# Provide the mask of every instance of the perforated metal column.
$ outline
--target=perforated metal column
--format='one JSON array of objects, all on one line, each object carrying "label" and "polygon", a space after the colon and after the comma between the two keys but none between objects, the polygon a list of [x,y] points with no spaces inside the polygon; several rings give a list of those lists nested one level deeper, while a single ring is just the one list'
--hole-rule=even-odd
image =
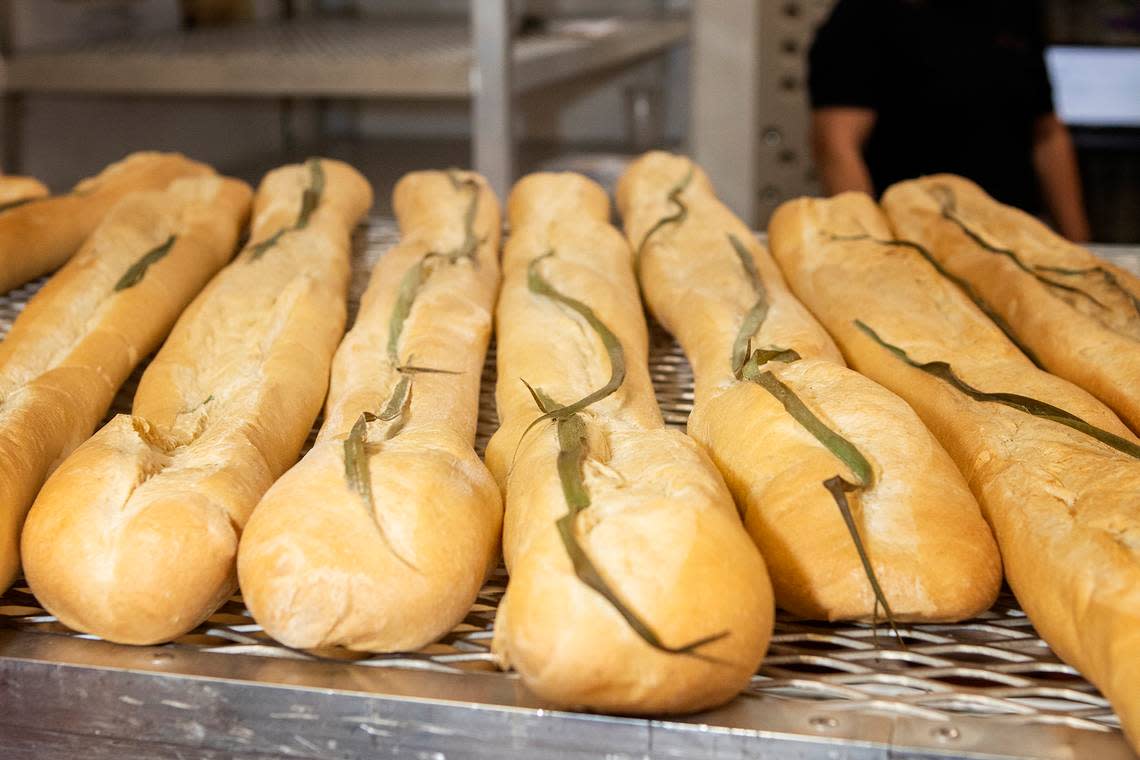
[{"label": "perforated metal column", "polygon": [[512,47],[510,21],[510,3],[506,0],[480,0],[471,3],[470,22],[475,65],[472,71],[472,119],[473,167],[483,175],[500,198],[506,198],[514,178],[513,155]]},{"label": "perforated metal column", "polygon": [[785,199],[818,192],[809,144],[806,54],[815,28],[829,10],[834,0],[698,0],[694,1],[692,150],[697,160],[709,171],[721,195],[750,225],[764,227],[773,210]]}]

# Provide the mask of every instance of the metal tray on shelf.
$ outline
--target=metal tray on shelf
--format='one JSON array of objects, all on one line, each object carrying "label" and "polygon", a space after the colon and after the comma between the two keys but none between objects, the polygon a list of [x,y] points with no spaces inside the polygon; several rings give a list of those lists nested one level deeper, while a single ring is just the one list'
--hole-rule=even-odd
[{"label": "metal tray on shelf", "polygon": [[[651,719],[585,714],[552,709],[528,693],[515,674],[497,671],[489,650],[496,609],[507,579],[502,570],[491,576],[466,620],[441,641],[418,652],[367,656],[343,651],[299,652],[268,639],[236,595],[197,630],[163,647],[123,647],[69,631],[43,610],[21,582],[0,597],[0,756],[7,758],[260,758],[284,756],[306,758],[407,757],[441,760],[448,758],[829,758],[1133,758],[1110,706],[1093,686],[1051,652],[1008,592],[986,614],[961,624],[902,625],[905,648],[881,626],[811,622],[780,614],[768,656],[746,692],[723,708],[684,718]],[[651,324],[651,374],[667,424],[683,427],[692,402],[692,371],[674,340]],[[393,221],[374,218],[357,236],[351,297],[353,312],[377,257],[398,239]],[[477,447],[481,450],[497,424],[493,400],[495,365],[490,356],[484,370]],[[41,284],[33,283],[0,298],[0,336]],[[1100,247],[1097,252],[1140,273],[1140,248]],[[117,396],[111,412],[128,411],[139,371]]]}]

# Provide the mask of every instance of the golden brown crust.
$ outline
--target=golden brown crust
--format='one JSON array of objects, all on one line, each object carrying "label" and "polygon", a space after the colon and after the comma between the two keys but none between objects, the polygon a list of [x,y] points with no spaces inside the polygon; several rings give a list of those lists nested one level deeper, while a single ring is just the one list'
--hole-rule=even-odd
[{"label": "golden brown crust", "polygon": [[855,325],[858,318],[917,362],[946,361],[961,380],[984,391],[1021,394],[1057,406],[1129,441],[1137,441],[1115,415],[1080,388],[1035,368],[965,296],[913,250],[866,241],[835,241],[832,236],[890,236],[886,218],[867,196],[851,193],[826,201],[802,199],[783,204],[768,229],[773,250],[793,289],[829,329],[853,367],[897,392],[913,406],[964,473],[997,537],[1010,585],[1039,632],[1061,657],[1078,667],[1112,702],[1134,744],[1140,732],[1140,580],[1140,462],[1066,426],[995,403],[973,400],[940,379],[910,366]]},{"label": "golden brown crust", "polygon": [[[641,279],[649,307],[663,326],[680,339],[694,367],[697,401],[719,394],[737,383],[731,364],[731,349],[745,314],[758,298],[729,237],[746,247],[765,288],[769,309],[759,331],[752,336],[753,348],[778,346],[797,351],[802,357],[823,359],[842,365],[842,357],[834,343],[802,304],[792,296],[776,265],[749,228],[718,200],[706,173],[687,158],[657,151],[646,154],[629,166],[618,183],[617,198],[630,245],[641,250]],[[675,211],[667,198],[671,189],[686,178],[688,182],[680,197],[688,210],[684,223],[660,226],[643,246],[642,242],[657,222]]]},{"label": "golden brown crust", "polygon": [[[630,252],[619,232],[608,225],[608,201],[600,187],[578,175],[538,174],[520,180],[509,198],[512,235],[504,254],[504,284],[497,310],[500,428],[488,446],[487,463],[505,491],[506,509],[504,550],[512,580],[497,617],[494,648],[504,662],[516,668],[531,691],[558,705],[627,713],[670,713],[694,711],[727,701],[747,683],[763,655],[772,629],[772,593],[762,560],[741,527],[728,491],[710,462],[687,436],[664,428],[647,370],[647,334],[630,265]],[[668,646],[677,647],[723,631],[729,635],[698,648],[696,654],[663,653],[641,638],[613,605],[577,576],[556,522],[569,511],[556,464],[559,449],[553,424],[538,424],[519,444],[524,430],[539,412],[520,378],[565,404],[607,383],[612,367],[599,336],[578,313],[527,288],[529,263],[553,249],[540,272],[561,293],[584,302],[617,337],[623,348],[627,374],[618,390],[581,413],[586,439],[580,477],[591,501],[573,524],[577,540],[612,590]]]},{"label": "golden brown crust", "polygon": [[0,176],[0,211],[7,210],[2,207],[13,207],[17,204],[48,196],[50,192],[46,185],[32,177],[7,175],[9,176]]},{"label": "golden brown crust", "polygon": [[657,221],[671,212],[668,190],[691,172],[691,178],[680,198],[687,210],[684,220],[658,229],[642,249],[642,284],[653,314],[675,333],[692,361],[698,390],[688,430],[719,466],[743,513],[745,524],[771,569],[778,604],[800,616],[828,619],[869,619],[882,614],[836,502],[822,483],[837,475],[856,481],[846,466],[801,426],[772,394],[756,384],[737,380],[732,370],[733,343],[758,295],[727,236],[731,235],[748,249],[770,305],[766,317],[751,339],[753,348],[792,348],[805,358],[788,365],[772,361],[766,367],[832,429],[856,446],[873,466],[873,486],[848,496],[877,579],[897,620],[957,620],[977,614],[991,605],[1002,582],[1000,560],[994,540],[957,468],[909,407],[895,395],[845,367],[830,337],[789,291],[775,263],[746,227],[716,197],[705,173],[685,158],[655,151],[633,162],[619,183],[618,198],[630,243],[637,246]]},{"label": "golden brown crust", "polygon": [[[501,225],[498,202],[484,180],[471,172],[430,172],[406,174],[394,189],[394,205],[402,232],[401,243],[384,254],[374,269],[355,324],[336,352],[324,423],[314,448],[273,486],[260,502],[241,539],[238,566],[244,601],[268,633],[291,647],[313,648],[341,645],[364,651],[409,651],[425,646],[451,630],[469,612],[488,570],[497,562],[502,515],[501,498],[493,478],[473,450],[480,381],[499,278],[497,258]],[[347,483],[345,441],[364,412],[379,415],[403,379],[410,380],[410,401],[390,438],[385,438],[385,421],[370,422],[367,448],[370,500]],[[388,355],[389,328],[405,275],[424,260],[428,269],[400,334],[396,363]],[[471,230],[478,244],[471,255],[451,263],[430,254],[456,251],[467,241],[465,218],[473,198],[476,212]],[[396,367],[410,364],[454,373],[401,373]]]},{"label": "golden brown crust", "polygon": [[[233,253],[248,212],[251,190],[243,182],[212,176],[177,180],[165,190],[132,194],[111,212],[76,255],[32,298],[0,346],[0,575],[0,585],[7,587],[19,568],[18,546],[20,525],[42,483],[55,466],[94,431],[117,391],[139,361],[157,348],[184,307]],[[150,265],[136,285],[115,290],[133,266],[174,235],[175,239],[165,255]]]},{"label": "golden brown crust", "polygon": [[893,185],[883,196],[883,206],[897,235],[921,243],[949,271],[962,278],[1005,320],[1021,344],[1034,354],[1046,369],[1079,385],[1116,411],[1133,430],[1140,433],[1140,278],[1059,237],[1038,220],[1024,212],[998,203],[971,181],[951,175],[938,175]]},{"label": "golden brown crust", "polygon": [[29,203],[0,212],[0,292],[4,292],[57,268],[71,257],[112,208],[128,194],[137,191],[161,190],[180,177],[205,176],[213,173],[209,167],[174,153],[139,152],[108,166],[97,176],[83,180],[69,193]]},{"label": "golden brown crust", "polygon": [[[255,242],[210,283],[186,310],[140,382],[131,414],[116,416],[51,476],[33,509],[24,537],[29,582],[42,603],[68,625],[118,642],[143,644],[170,640],[205,619],[236,587],[235,558],[239,534],[256,502],[276,478],[295,461],[326,392],[330,359],[343,329],[351,230],[371,204],[371,191],[363,177],[343,163],[322,159],[324,186],[320,202],[303,228],[297,228],[304,190],[312,184],[312,165],[283,167],[270,173],[261,184],[251,238],[261,242],[286,225],[274,246],[259,252]],[[265,214],[266,194],[286,196],[293,215]]]}]

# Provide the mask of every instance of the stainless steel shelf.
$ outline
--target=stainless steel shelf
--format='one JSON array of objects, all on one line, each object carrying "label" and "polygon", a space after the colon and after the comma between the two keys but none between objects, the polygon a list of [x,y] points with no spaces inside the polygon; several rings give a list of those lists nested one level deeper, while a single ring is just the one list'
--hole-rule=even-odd
[{"label": "stainless steel shelf", "polygon": [[0,63],[0,90],[6,103],[0,131],[4,164],[10,172],[19,167],[21,98],[35,94],[71,94],[185,97],[192,96],[303,98],[344,98],[471,99],[472,164],[504,198],[514,178],[513,96],[601,71],[623,69],[664,53],[688,39],[688,20],[672,16],[640,18],[618,17],[550,22],[542,31],[512,37],[510,0],[470,0],[469,24],[306,17],[302,19],[94,42],[76,47],[9,52],[3,46],[10,4],[0,3],[0,47],[7,53]]},{"label": "stainless steel shelf", "polygon": [[[28,93],[84,93],[146,95],[274,97],[465,98],[474,95],[471,30],[465,23],[381,23],[349,20],[307,19],[302,21],[245,25],[184,33],[99,42],[68,49],[19,52],[7,59],[6,86],[10,91]],[[686,39],[688,23],[677,19],[614,19],[552,25],[550,31],[516,37],[513,47],[513,91],[523,92],[611,67],[623,66],[661,52]]]},{"label": "stainless steel shelf", "polygon": [[[45,611],[20,583],[0,597],[0,754],[7,758],[68,758],[263,757],[344,758],[370,757],[463,758],[687,758],[715,760],[761,757],[834,758],[1027,758],[1121,760],[1132,758],[1110,706],[1092,685],[1054,655],[1007,592],[983,616],[958,624],[903,625],[905,649],[885,629],[863,624],[828,624],[780,615],[768,655],[746,692],[723,708],[681,719],[651,720],[556,711],[527,692],[515,674],[498,672],[489,649],[496,609],[507,579],[501,570],[490,578],[465,621],[443,640],[414,654],[362,655],[339,650],[303,652],[282,647],[264,634],[236,595],[201,627],[165,647],[125,647],[70,632]],[[684,426],[692,403],[692,372],[671,337],[652,324],[649,368],[667,424]],[[357,239],[350,304],[353,313],[373,263],[397,238],[394,223],[378,218],[362,229]],[[495,362],[489,359],[484,371],[476,446],[481,451],[497,423],[494,405]],[[0,298],[0,336],[41,284],[36,282]],[[1098,253],[1140,273],[1140,248],[1096,247]],[[128,411],[138,372],[114,401],[113,411]]]}]

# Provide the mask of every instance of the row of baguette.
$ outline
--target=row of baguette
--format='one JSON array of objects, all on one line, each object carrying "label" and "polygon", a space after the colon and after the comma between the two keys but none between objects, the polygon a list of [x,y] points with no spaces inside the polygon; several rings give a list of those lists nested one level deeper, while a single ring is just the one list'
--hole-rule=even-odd
[{"label": "row of baguette", "polygon": [[[294,648],[342,646],[369,651],[411,650],[439,638],[464,616],[501,547],[511,580],[496,622],[494,650],[540,696],[558,705],[630,713],[686,712],[725,702],[745,686],[766,651],[775,604],[808,618],[938,622],[968,618],[991,605],[1004,573],[1041,634],[1106,693],[1133,737],[1140,724],[1140,445],[1107,402],[1136,430],[1140,392],[1140,284],[955,177],[934,177],[896,185],[878,206],[863,195],[786,203],[769,227],[773,258],[717,198],[704,173],[683,157],[651,152],[631,165],[617,188],[625,235],[610,226],[606,192],[579,175],[530,175],[512,190],[499,286],[500,209],[484,181],[470,172],[414,172],[393,193],[402,241],[377,263],[354,326],[337,348],[344,327],[350,233],[372,202],[368,183],[347,165],[320,158],[268,174],[255,196],[249,243],[224,270],[249,213],[250,189],[180,157],[139,154],[88,181],[80,202],[133,171],[137,191],[96,222],[81,249],[29,304],[0,348],[0,454],[6,583],[16,574],[15,544],[23,518],[24,571],[40,602],[69,626],[130,644],[168,641],[198,625],[234,590],[238,577],[248,608],[270,634]],[[654,316],[678,338],[693,364],[697,387],[688,436],[665,428],[652,393],[639,285]],[[483,465],[473,451],[478,380],[495,313],[500,422]],[[0,230],[52,228],[87,218],[68,206],[53,217],[49,205],[70,195],[0,212]],[[142,378],[131,415],[119,415],[86,442],[119,384],[174,329]],[[294,466],[328,388],[324,424],[311,451]],[[142,164],[167,174],[146,185]]]}]

